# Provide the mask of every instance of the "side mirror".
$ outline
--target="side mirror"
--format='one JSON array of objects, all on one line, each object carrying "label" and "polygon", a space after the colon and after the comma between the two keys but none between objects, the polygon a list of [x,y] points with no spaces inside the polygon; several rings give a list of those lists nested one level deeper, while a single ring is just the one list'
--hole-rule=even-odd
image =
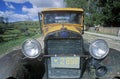
[{"label": "side mirror", "polygon": [[42,15],[39,11],[38,14],[38,15],[40,26],[40,32],[42,35]]}]

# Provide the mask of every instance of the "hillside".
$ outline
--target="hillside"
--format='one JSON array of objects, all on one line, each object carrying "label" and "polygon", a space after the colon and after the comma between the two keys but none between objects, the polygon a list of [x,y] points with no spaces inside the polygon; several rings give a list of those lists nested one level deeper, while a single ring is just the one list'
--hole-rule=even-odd
[{"label": "hillside", "polygon": [[26,36],[33,36],[38,33],[40,33],[39,26],[40,28],[40,26],[39,22],[35,21],[37,22],[31,21],[21,21],[21,22],[7,23],[0,23],[0,42],[8,41],[11,40],[20,38]]}]

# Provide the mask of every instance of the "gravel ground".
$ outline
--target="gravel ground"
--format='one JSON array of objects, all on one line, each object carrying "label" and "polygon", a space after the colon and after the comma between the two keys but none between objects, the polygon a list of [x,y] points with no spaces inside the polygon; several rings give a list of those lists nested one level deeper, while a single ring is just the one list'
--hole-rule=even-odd
[{"label": "gravel ground", "polygon": [[100,78],[101,79],[111,79],[115,76],[119,76],[120,78],[120,41],[108,38],[102,37],[99,36],[99,37],[95,35],[88,34],[84,34],[83,36],[85,40],[89,41],[90,42],[91,42],[96,39],[104,39],[108,44],[110,49],[109,52],[108,56],[102,61],[102,64],[106,66],[108,70],[108,72],[105,76]]},{"label": "gravel ground", "polygon": [[[36,64],[34,63],[39,62],[39,60],[33,60],[27,59],[23,61],[24,56],[23,55],[21,52],[21,50],[16,50],[14,51],[13,51],[0,58],[0,79],[5,79],[10,76],[13,76],[14,74],[14,77],[18,76],[23,75],[23,74],[27,76],[25,77],[28,77],[27,74],[32,74],[37,71],[38,72],[42,72],[44,71],[43,64],[41,64],[41,61],[38,65],[38,63]],[[110,51],[108,55],[102,63],[103,65],[107,66],[108,70],[108,72],[106,76],[99,79],[112,79],[113,76],[120,76],[120,41],[115,40],[106,38],[104,37],[96,36],[88,34],[84,34],[83,36],[85,40],[89,41],[90,42],[96,39],[102,39],[106,40],[110,48]],[[32,71],[32,73],[27,72],[31,69],[29,68],[26,69],[27,66],[24,66],[22,65],[27,63],[24,62],[28,62],[27,64],[33,64],[28,66],[30,67],[34,67],[32,66],[36,65],[36,69],[35,67],[34,71]],[[36,40],[39,40],[42,45],[42,49],[44,45],[42,41],[43,41],[43,37]],[[37,75],[35,76],[42,74],[44,73],[37,73]],[[18,78],[21,79],[26,79],[26,78],[22,78],[23,77],[21,76],[21,78]],[[38,68],[43,68],[43,70],[42,70]],[[38,78],[31,78],[34,79],[38,79]],[[39,79],[42,79],[40,77]],[[20,73],[15,73],[18,72]]]},{"label": "gravel ground", "polygon": [[103,39],[108,43],[109,47],[110,48],[120,51],[120,41],[112,39],[107,38],[100,36],[102,37],[98,36],[100,37],[93,35],[89,34],[85,34],[83,35],[84,39],[85,39],[90,42],[91,42],[96,39]]},{"label": "gravel ground", "polygon": [[[44,72],[43,62],[41,62],[39,61],[39,57],[36,59],[29,59],[25,58],[25,57],[22,52],[20,48],[22,47],[16,47],[12,49],[11,48],[11,52],[7,52],[5,55],[1,55],[0,58],[0,79],[6,79],[10,77],[13,77],[18,79],[41,79],[41,77]],[[43,49],[43,44],[42,40],[43,42],[43,37],[41,38],[36,39],[41,43]],[[34,71],[31,71],[31,69],[34,69]],[[32,76],[27,76],[30,74]],[[36,77],[33,77],[33,75],[36,76]],[[33,73],[38,72],[35,74]],[[39,75],[39,78],[37,76]],[[40,63],[35,63],[38,62]],[[34,66],[36,67],[33,67]],[[30,71],[32,72],[29,72]]]}]

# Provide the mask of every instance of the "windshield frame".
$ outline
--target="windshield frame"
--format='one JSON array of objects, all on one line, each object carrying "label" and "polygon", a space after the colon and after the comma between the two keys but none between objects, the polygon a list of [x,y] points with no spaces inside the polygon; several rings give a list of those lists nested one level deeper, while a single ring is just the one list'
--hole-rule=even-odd
[{"label": "windshield frame", "polygon": [[[55,23],[60,24],[62,23],[67,24],[81,24],[82,22],[82,20],[83,12],[77,11],[45,11],[47,12],[43,12],[43,14],[44,18],[43,18],[45,26],[47,24],[57,24]],[[46,16],[48,15],[46,14],[51,15],[53,17],[54,17],[54,19],[55,19],[55,17],[55,14],[60,16],[61,14],[61,17],[65,17],[65,15],[69,17],[66,17],[70,19],[68,20],[66,20],[66,22],[54,22],[49,23],[48,21],[48,23],[45,21],[49,20]],[[72,17],[77,16],[76,19],[78,20],[74,21],[71,21],[76,18],[70,18]],[[56,17],[58,17],[57,15]],[[75,14],[76,14],[77,15],[75,15]],[[57,20],[55,20],[54,20],[55,21]],[[67,21],[68,21],[69,22],[67,22]],[[54,15],[53,16],[52,15]]]}]

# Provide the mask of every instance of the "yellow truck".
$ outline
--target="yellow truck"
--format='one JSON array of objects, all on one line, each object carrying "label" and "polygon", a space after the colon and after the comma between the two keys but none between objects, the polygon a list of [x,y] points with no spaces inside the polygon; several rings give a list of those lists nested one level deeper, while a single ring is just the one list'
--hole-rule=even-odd
[{"label": "yellow truck", "polygon": [[[85,71],[89,71],[92,66],[95,70],[95,73],[97,77],[103,76],[106,74],[107,70],[108,69],[104,66],[100,65],[100,63],[107,55],[109,51],[109,48],[107,44],[104,40],[100,39],[94,41],[90,44],[89,48],[85,48],[84,44],[84,40],[82,34],[84,34],[84,10],[81,8],[49,8],[43,10],[39,13],[38,14],[40,23],[41,23],[40,29],[42,34],[44,37],[44,49],[42,54],[41,51],[41,45],[35,40],[31,39],[24,42],[22,47],[23,53],[26,57],[31,58],[36,58],[40,56],[43,60],[44,61],[45,73],[44,75],[46,76],[45,79],[80,79],[82,78]],[[88,51],[84,49],[88,49],[90,51]]]}]

